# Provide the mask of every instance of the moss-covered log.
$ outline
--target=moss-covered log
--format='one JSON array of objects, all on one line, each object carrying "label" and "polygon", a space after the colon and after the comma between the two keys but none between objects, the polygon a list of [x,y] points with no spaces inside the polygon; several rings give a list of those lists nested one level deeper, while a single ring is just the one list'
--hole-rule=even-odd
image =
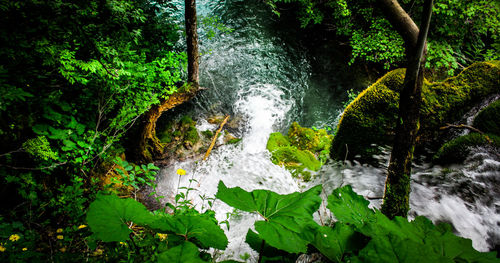
[{"label": "moss-covered log", "polygon": [[163,155],[165,144],[161,142],[156,135],[156,123],[162,113],[192,99],[199,88],[195,87],[186,88],[187,92],[181,92],[171,95],[165,100],[158,105],[153,106],[146,114],[144,119],[145,119],[139,140],[138,149],[138,159],[143,162],[148,163],[152,162]]},{"label": "moss-covered log", "polygon": [[[378,148],[374,145],[391,145],[397,120],[399,93],[403,85],[405,69],[397,69],[388,73],[364,91],[351,103],[346,108],[338,125],[331,149],[331,157],[335,159],[344,159],[347,151],[347,158],[351,159],[358,155],[362,159],[369,159],[374,154],[378,153]],[[430,142],[435,140],[441,132],[439,128],[446,123],[450,123],[458,120],[476,104],[489,95],[500,92],[500,61],[476,63],[467,68],[458,75],[447,79],[441,82],[431,83],[424,80],[424,86],[422,91],[421,126],[418,136],[420,142]]]}]

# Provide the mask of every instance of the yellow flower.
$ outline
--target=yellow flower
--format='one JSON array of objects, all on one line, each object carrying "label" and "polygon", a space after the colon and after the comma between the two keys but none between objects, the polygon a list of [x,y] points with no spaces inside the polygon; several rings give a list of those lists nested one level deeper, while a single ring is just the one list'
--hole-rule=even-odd
[{"label": "yellow flower", "polygon": [[79,226],[78,225],[78,229],[82,229],[87,227],[88,226],[83,224]]},{"label": "yellow flower", "polygon": [[185,175],[186,173],[187,172],[183,169],[177,169],[177,174],[181,176]]},{"label": "yellow flower", "polygon": [[62,251],[62,253],[66,252],[66,247],[63,247],[59,249],[61,253]]},{"label": "yellow flower", "polygon": [[20,239],[20,236],[18,234],[14,234],[10,236],[9,239],[10,241],[14,242]]},{"label": "yellow flower", "polygon": [[127,246],[127,243],[123,242],[119,242],[119,244],[123,246]]},{"label": "yellow flower", "polygon": [[21,251],[25,251],[29,250],[25,247],[21,249],[23,250]]},{"label": "yellow flower", "polygon": [[157,233],[157,235],[160,240],[160,241],[164,241],[167,237],[169,235],[165,234]]},{"label": "yellow flower", "polygon": [[62,233],[63,231],[63,229],[61,228],[59,228],[55,231],[58,233]]},{"label": "yellow flower", "polygon": [[6,249],[4,246],[0,245],[0,252],[4,252]]},{"label": "yellow flower", "polygon": [[64,238],[63,235],[57,235],[56,238],[62,240]]}]

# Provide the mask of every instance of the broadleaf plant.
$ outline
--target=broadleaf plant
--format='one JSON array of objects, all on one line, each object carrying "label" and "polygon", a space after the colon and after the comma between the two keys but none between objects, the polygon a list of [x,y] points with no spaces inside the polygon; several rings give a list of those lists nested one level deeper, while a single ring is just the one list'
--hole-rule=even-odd
[{"label": "broadleaf plant", "polygon": [[347,222],[355,225],[359,227],[363,225],[373,217],[374,212],[368,208],[369,202],[361,196],[356,194],[352,189],[350,185],[335,189],[330,196],[328,196],[328,207],[333,213],[337,219],[341,222]]},{"label": "broadleaf plant", "polygon": [[198,241],[203,248],[207,248],[211,247],[219,249],[226,249],[228,242],[228,240],[223,231],[217,224],[213,215],[206,213],[201,215],[195,210],[188,214],[178,214],[162,216],[149,225],[151,228],[156,229],[160,232],[165,232],[168,234],[173,234],[181,237],[185,240],[190,240],[194,242]]},{"label": "broadleaf plant", "polygon": [[167,246],[158,246],[159,258],[159,262],[205,262],[199,256],[198,248],[206,249],[210,248],[223,249],[227,248],[228,240],[223,231],[219,226],[212,210],[201,214],[193,208],[187,207],[181,212],[171,215],[160,210],[153,213],[147,210],[146,206],[131,198],[120,198],[114,194],[105,194],[101,192],[98,195],[96,200],[91,204],[87,213],[87,222],[96,239],[106,242],[121,242],[129,240],[130,236],[132,224],[144,227],[147,232],[164,236],[167,240]]},{"label": "broadleaf plant", "polygon": [[201,263],[206,262],[199,257],[199,252],[198,247],[194,244],[190,242],[184,242],[182,244],[169,249],[166,251],[159,254],[158,259],[158,263]]},{"label": "broadleaf plant", "polygon": [[[335,190],[328,198],[328,207],[339,221],[351,225],[353,230],[371,240],[363,247],[357,248],[352,251],[358,256],[353,256],[348,260],[366,262],[498,262],[494,252],[488,253],[480,253],[473,248],[471,240],[456,236],[451,231],[451,226],[447,224],[434,225],[430,220],[424,217],[418,217],[410,222],[406,218],[395,217],[392,221],[379,211],[368,208],[369,202],[354,192],[349,185]],[[326,253],[322,253],[333,261],[338,262],[338,256],[331,257]],[[322,252],[320,247],[325,244],[318,245],[316,241],[314,245]]]},{"label": "broadleaf plant", "polygon": [[317,211],[321,202],[319,195],[323,189],[321,185],[316,186],[302,193],[297,192],[286,195],[281,195],[268,190],[256,190],[248,192],[238,187],[228,189],[222,181],[218,184],[218,191],[216,197],[231,206],[238,209],[259,214],[264,220],[255,222],[255,228],[260,238],[273,247],[292,253],[306,252],[308,243],[314,238],[314,234],[315,229],[318,225],[313,219],[312,214]]},{"label": "broadleaf plant", "polygon": [[111,242],[115,241],[120,242],[125,241],[129,238],[129,234],[132,232],[127,224],[129,222],[140,223],[144,224],[152,221],[153,215],[147,210],[145,206],[131,198],[122,199],[115,195],[107,195],[99,192],[96,199],[89,207],[87,215],[87,221],[96,238],[106,242]]}]

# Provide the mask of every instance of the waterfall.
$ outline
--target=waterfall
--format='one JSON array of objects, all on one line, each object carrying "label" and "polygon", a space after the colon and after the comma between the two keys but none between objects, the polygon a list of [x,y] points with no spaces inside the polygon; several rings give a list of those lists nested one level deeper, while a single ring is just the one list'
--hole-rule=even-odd
[{"label": "waterfall", "polygon": [[[267,189],[283,194],[304,190],[321,183],[328,192],[342,185],[350,184],[357,193],[371,198],[371,207],[380,207],[384,186],[386,164],[389,152],[385,150],[378,158],[381,165],[376,167],[349,161],[344,165],[332,162],[322,168],[315,179],[308,183],[298,181],[285,169],[272,163],[265,145],[270,133],[278,131],[286,132],[292,121],[298,120],[304,125],[335,128],[339,111],[345,98],[345,90],[362,88],[353,73],[330,69],[327,74],[314,72],[313,62],[322,58],[308,56],[306,49],[300,45],[293,29],[276,23],[272,14],[263,4],[250,1],[212,1],[202,0],[197,2],[201,16],[215,16],[234,31],[230,33],[217,34],[213,39],[201,39],[202,57],[200,67],[201,86],[208,88],[199,95],[190,105],[190,112],[198,121],[198,130],[216,129],[203,119],[211,114],[228,114],[241,120],[236,132],[243,140],[237,145],[224,145],[214,150],[206,161],[180,161],[162,169],[158,178],[158,192],[171,200],[181,187],[192,188],[188,197],[199,211],[209,208],[207,198],[213,198],[217,190],[217,185],[220,179],[229,187],[238,186],[248,191],[256,189]],[[451,223],[459,235],[473,240],[473,246],[480,251],[487,251],[500,243],[500,191],[500,161],[497,153],[492,153],[485,149],[476,149],[463,164],[447,167],[434,166],[417,160],[412,177],[411,207],[410,216],[424,215],[434,221]],[[218,221],[229,219],[229,230],[223,225],[229,240],[229,246],[223,253],[215,253],[222,259],[237,259],[246,252],[256,260],[256,253],[244,242],[246,233],[258,217],[244,212],[238,212],[218,200],[213,205]],[[185,176],[179,177],[176,172],[180,167],[188,172]],[[329,80],[329,85],[316,79]],[[352,79],[348,83],[342,79]]]}]

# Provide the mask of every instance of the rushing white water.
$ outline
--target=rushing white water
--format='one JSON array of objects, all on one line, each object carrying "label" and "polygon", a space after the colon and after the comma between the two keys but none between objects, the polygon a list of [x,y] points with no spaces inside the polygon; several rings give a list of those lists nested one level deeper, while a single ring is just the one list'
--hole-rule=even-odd
[{"label": "rushing white water", "polygon": [[[311,59],[301,47],[289,37],[295,33],[276,26],[272,21],[272,14],[262,5],[245,1],[197,1],[201,14],[219,17],[227,26],[233,28],[235,32],[220,34],[212,39],[202,39],[201,85],[209,88],[194,100],[191,113],[199,118],[198,129],[203,130],[216,128],[202,119],[208,114],[229,114],[242,120],[236,133],[243,138],[239,144],[222,146],[214,150],[206,161],[190,161],[178,162],[160,171],[158,191],[171,201],[177,192],[184,191],[178,187],[192,187],[188,197],[198,210],[209,208],[207,198],[214,198],[220,179],[229,187],[239,186],[248,191],[256,189],[267,189],[283,194],[306,189],[317,184],[323,184],[326,193],[342,185],[351,184],[357,193],[370,198],[372,207],[380,207],[385,178],[385,165],[388,159],[388,150],[378,157],[380,165],[375,167],[354,162],[343,165],[333,162],[324,166],[313,181],[306,184],[293,179],[288,171],[272,163],[266,145],[270,132],[285,131],[293,120],[303,120],[310,125],[335,127],[338,111],[342,107],[341,99],[334,100],[332,96],[341,98],[346,89],[359,87],[339,85],[341,91],[335,93],[330,89],[311,81],[312,72]],[[418,162],[413,171],[410,216],[423,215],[437,222],[451,222],[458,234],[473,240],[473,246],[480,251],[487,251],[500,242],[500,191],[500,161],[497,153],[482,148],[474,151],[464,164],[444,168]],[[251,250],[244,241],[247,231],[259,217],[245,213],[237,213],[219,200],[212,205],[218,220],[223,221],[229,217],[230,230],[223,226],[230,241],[228,248],[222,253],[214,252],[218,259],[239,259],[240,255],[247,253],[256,261],[256,252]],[[175,171],[180,168],[187,170],[186,176],[178,177]],[[331,75],[324,78],[332,79]]]}]

